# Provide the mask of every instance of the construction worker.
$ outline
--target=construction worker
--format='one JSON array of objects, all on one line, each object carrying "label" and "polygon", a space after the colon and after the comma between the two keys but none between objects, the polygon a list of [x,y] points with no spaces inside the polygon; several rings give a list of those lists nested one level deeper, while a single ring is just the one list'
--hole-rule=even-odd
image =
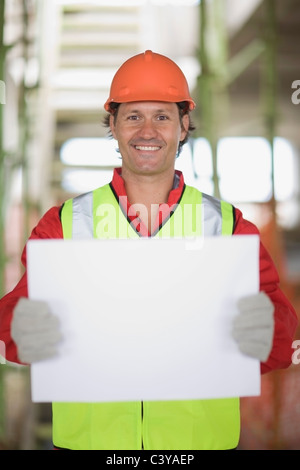
[{"label": "construction worker", "polygon": [[[60,207],[53,207],[44,215],[32,232],[30,239],[65,238],[111,238],[126,233],[129,238],[176,236],[189,236],[196,225],[199,236],[246,235],[259,233],[255,225],[244,219],[241,212],[230,204],[207,195],[185,184],[183,174],[175,169],[175,160],[193,128],[189,114],[196,106],[190,95],[186,78],[179,67],[167,57],[148,50],[127,60],[116,73],[112,82],[109,97],[104,106],[108,113],[106,123],[117,142],[122,160],[121,169],[115,169],[111,183],[68,201]],[[72,449],[112,449],[116,450],[159,449],[234,449],[238,445],[240,433],[239,398],[226,399],[106,403],[53,403],[53,443],[55,448]],[[232,333],[242,353],[258,359],[261,363],[261,374],[291,365],[292,343],[297,324],[297,315],[279,287],[278,274],[271,259],[264,246],[260,243],[260,293],[241,299],[238,305],[239,312],[232,326]],[[7,359],[16,363],[31,364],[56,354],[61,340],[60,324],[45,302],[28,299],[26,272],[15,288],[0,301],[0,339],[6,343]],[[201,217],[203,224],[182,224],[176,213],[187,204],[198,206],[192,217]],[[103,225],[98,214],[102,204],[114,208]],[[26,246],[21,257],[26,267]],[[117,226],[113,213],[119,217]]]}]

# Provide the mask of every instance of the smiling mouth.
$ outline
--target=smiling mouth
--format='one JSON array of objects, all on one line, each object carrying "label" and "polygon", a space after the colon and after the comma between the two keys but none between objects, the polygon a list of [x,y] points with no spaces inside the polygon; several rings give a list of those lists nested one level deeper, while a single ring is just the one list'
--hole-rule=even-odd
[{"label": "smiling mouth", "polygon": [[158,146],[142,146],[134,145],[135,149],[143,151],[155,151],[160,149],[160,147]]}]

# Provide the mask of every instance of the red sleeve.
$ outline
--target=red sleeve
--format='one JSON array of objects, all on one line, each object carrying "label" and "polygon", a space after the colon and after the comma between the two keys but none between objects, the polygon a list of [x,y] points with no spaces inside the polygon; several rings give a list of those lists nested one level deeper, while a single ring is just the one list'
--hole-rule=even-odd
[{"label": "red sleeve", "polygon": [[[10,327],[13,311],[14,308],[20,297],[28,297],[27,280],[26,270],[21,279],[14,289],[3,297],[0,301],[0,340],[5,343],[5,347],[6,359],[11,362],[20,363],[17,354],[17,349],[15,344],[10,335]],[[59,213],[61,208],[57,207],[52,207],[42,218],[32,232],[29,238],[30,239],[63,238],[62,228]],[[26,269],[26,245],[22,254],[22,263]]]},{"label": "red sleeve", "polygon": [[[261,372],[264,373],[277,369],[287,368],[291,364],[293,351],[292,344],[298,323],[297,315],[293,307],[279,286],[279,277],[275,266],[269,254],[261,241],[260,244],[260,290],[268,294],[275,307],[275,311],[274,315],[275,321],[275,326],[273,344],[271,352],[267,361],[261,364]],[[235,209],[236,219],[234,233],[235,235],[250,234],[259,234],[258,228],[250,222],[244,219],[240,210]]]}]

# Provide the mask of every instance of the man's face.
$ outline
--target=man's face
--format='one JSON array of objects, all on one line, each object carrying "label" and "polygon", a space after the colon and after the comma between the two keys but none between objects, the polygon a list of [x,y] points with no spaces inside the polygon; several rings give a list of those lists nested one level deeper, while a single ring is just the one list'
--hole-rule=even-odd
[{"label": "man's face", "polygon": [[141,175],[154,175],[174,171],[175,160],[179,142],[185,138],[189,124],[189,116],[183,115],[181,126],[178,107],[175,103],[159,102],[153,102],[138,102],[124,103],[120,104],[116,121],[112,115],[110,119],[111,133],[118,142],[120,152],[122,156],[122,169],[128,172]]}]

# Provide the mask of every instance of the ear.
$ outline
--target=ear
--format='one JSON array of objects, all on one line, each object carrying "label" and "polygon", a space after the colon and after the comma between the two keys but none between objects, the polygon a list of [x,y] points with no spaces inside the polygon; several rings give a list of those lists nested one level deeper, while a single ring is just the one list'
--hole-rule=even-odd
[{"label": "ear", "polygon": [[115,122],[114,124],[115,119],[113,115],[110,115],[109,120],[110,129],[113,136],[117,141],[116,135],[115,128]]},{"label": "ear", "polygon": [[184,140],[188,132],[190,121],[189,116],[188,114],[184,114],[182,117],[182,124],[181,137],[180,141]]}]

